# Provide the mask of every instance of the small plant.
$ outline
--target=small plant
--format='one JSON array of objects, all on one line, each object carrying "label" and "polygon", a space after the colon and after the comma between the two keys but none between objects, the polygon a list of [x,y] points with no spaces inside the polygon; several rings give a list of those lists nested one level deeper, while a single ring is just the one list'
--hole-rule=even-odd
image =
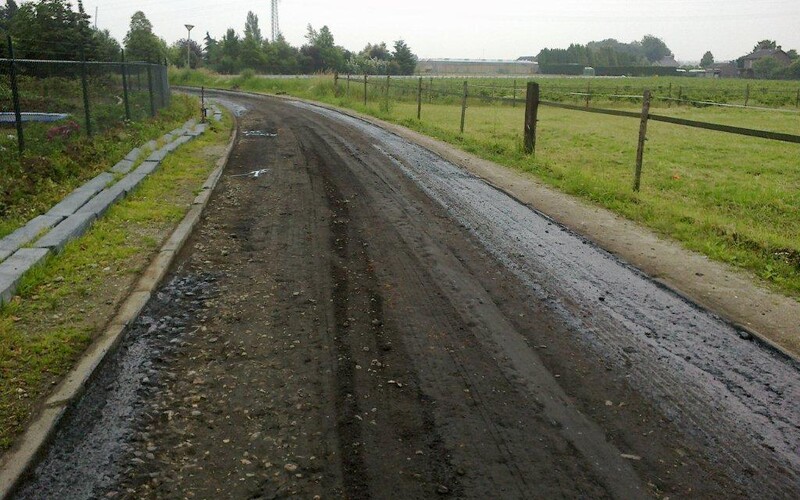
[{"label": "small plant", "polygon": [[74,134],[78,133],[80,130],[80,125],[73,120],[71,120],[63,125],[54,127],[48,130],[46,136],[48,141],[52,141],[58,138],[63,140],[67,139]]}]

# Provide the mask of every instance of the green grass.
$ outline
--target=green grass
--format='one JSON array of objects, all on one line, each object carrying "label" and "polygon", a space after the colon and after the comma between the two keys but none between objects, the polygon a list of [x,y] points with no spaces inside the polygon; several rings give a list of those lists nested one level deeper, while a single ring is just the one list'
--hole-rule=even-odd
[{"label": "green grass", "polygon": [[[146,179],[132,195],[110,209],[104,218],[96,222],[87,234],[67,245],[63,252],[25,276],[14,299],[0,310],[0,450],[10,447],[37,404],[72,366],[96,335],[100,333],[128,292],[128,287],[148,263],[151,257],[188,210],[196,194],[211,171],[228,138],[232,120],[227,116],[221,124],[212,123],[210,131],[168,156],[159,170]],[[151,129],[161,135],[175,127],[168,121],[163,121],[160,128]],[[215,149],[216,156],[208,153]]]},{"label": "green grass", "polygon": [[131,149],[178,127],[197,114],[197,99],[176,95],[169,107],[161,110],[156,118],[137,122],[119,122],[114,126],[90,139],[80,134],[61,139],[47,140],[47,133],[53,124],[27,124],[25,129],[27,149],[24,155],[18,155],[13,129],[4,129],[12,138],[0,134],[0,238],[11,232],[32,218],[46,211],[71,191],[123,158]]},{"label": "green grass", "polygon": [[[540,107],[536,156],[526,156],[521,148],[524,106],[489,104],[480,97],[470,98],[464,135],[460,134],[460,97],[434,95],[432,105],[425,94],[421,122],[416,119],[416,80],[391,80],[392,92],[388,105],[380,85],[370,85],[369,106],[363,106],[363,83],[350,82],[350,99],[346,95],[346,84],[341,81],[337,97],[330,75],[310,79],[274,80],[182,72],[171,75],[176,80],[185,79],[189,84],[270,93],[285,93],[341,106],[397,123],[455,145],[473,154],[534,176],[552,186],[619,213],[716,260],[750,270],[790,297],[800,297],[800,146],[650,121],[641,192],[635,193],[632,188],[639,120],[544,107]],[[751,84],[751,94],[764,87],[775,95],[789,95],[800,83],[763,81],[678,79],[549,79],[540,79],[542,89],[592,86],[596,89],[628,86],[622,90],[663,87],[682,85],[707,100],[714,97],[713,92],[732,94]],[[779,111],[658,104],[655,112],[683,118],[800,135],[800,117],[790,106]],[[509,80],[469,80],[473,87],[509,86]],[[604,106],[638,111],[640,103],[605,100]],[[464,80],[435,80],[434,86],[462,89]]]}]

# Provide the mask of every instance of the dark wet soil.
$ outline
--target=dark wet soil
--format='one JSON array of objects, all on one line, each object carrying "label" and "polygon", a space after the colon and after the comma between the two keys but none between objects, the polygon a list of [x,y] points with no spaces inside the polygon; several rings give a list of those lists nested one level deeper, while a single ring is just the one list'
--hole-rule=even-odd
[{"label": "dark wet soil", "polygon": [[282,101],[242,98],[241,129],[266,132],[241,138],[202,221],[172,271],[172,278],[128,335],[124,349],[111,360],[20,497],[107,498],[407,498],[700,497],[705,498],[796,497],[800,489],[796,459],[789,455],[798,439],[797,366],[735,335],[727,325],[649,283],[643,276],[598,251],[532,211],[427,153],[364,124]]}]

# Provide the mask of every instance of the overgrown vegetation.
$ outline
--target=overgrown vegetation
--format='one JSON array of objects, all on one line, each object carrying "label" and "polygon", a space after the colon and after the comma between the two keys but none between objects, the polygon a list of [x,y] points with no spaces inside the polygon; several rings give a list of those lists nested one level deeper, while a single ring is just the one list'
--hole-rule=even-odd
[{"label": "overgrown vegetation", "polygon": [[[338,95],[331,77],[285,80],[257,78],[242,79],[195,72],[173,72],[175,82],[269,93],[283,93],[346,107],[412,128],[450,143],[486,159],[526,172],[557,188],[617,212],[714,259],[748,269],[791,297],[800,298],[800,172],[796,167],[799,148],[795,145],[652,122],[650,126],[642,191],[635,194],[631,188],[638,129],[638,120],[541,107],[536,157],[525,156],[521,148],[524,105],[522,97],[515,108],[509,100],[502,104],[485,96],[508,87],[508,80],[470,80],[470,87],[481,87],[486,94],[470,98],[464,135],[459,133],[461,107],[459,94],[437,93],[437,89],[463,86],[463,81],[434,80],[434,92],[424,94],[421,122],[416,119],[416,79],[392,82],[390,107],[385,105],[384,89],[376,82],[370,86],[369,105],[363,106],[363,84],[352,83],[348,98],[346,85],[340,79]],[[797,113],[680,105],[660,102],[658,112],[695,120],[800,134]],[[744,82],[694,80],[693,95],[711,97],[721,88],[738,83],[740,92]],[[624,83],[640,90],[655,83],[661,85],[687,81],[683,79],[624,79]],[[566,89],[587,83],[570,79],[540,79],[544,91],[551,87]],[[752,87],[787,93],[789,82],[758,82]],[[603,105],[636,111],[641,104],[623,99],[603,101]],[[592,84],[606,89],[620,84],[620,80],[591,80]]]},{"label": "overgrown vegetation", "polygon": [[90,139],[80,132],[80,124],[73,122],[54,124],[26,124],[27,149],[21,157],[17,152],[15,135],[0,135],[0,237],[4,236],[34,217],[44,212],[79,185],[103,171],[125,156],[128,151],[181,125],[190,118],[197,115],[197,99],[176,94],[170,107],[163,109],[156,118],[138,122],[121,122]]}]

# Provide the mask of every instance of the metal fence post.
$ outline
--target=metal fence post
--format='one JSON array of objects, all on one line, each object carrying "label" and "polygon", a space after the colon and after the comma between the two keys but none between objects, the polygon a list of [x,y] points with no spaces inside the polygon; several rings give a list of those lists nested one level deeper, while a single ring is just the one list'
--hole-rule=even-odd
[{"label": "metal fence post", "polygon": [[422,86],[423,78],[419,76],[418,84],[417,107],[417,119],[420,120],[421,118],[422,96]]},{"label": "metal fence post", "polygon": [[517,84],[517,80],[515,78],[513,81],[512,100],[512,107],[516,107]]},{"label": "metal fence post", "polygon": [[633,188],[637,193],[640,189],[644,150],[647,130],[647,124],[649,117],[649,113],[651,96],[650,92],[647,88],[643,94],[643,102],[640,126],[638,145],[636,160],[636,166],[634,183]]},{"label": "metal fence post", "polygon": [[171,103],[171,96],[168,77],[168,61],[166,56],[164,60],[164,65],[160,71],[162,83],[162,92],[164,107],[168,107]]},{"label": "metal fence post", "polygon": [[201,114],[201,123],[205,123],[206,121],[206,117],[205,96],[205,90],[204,86],[201,86],[201,106],[200,110]]},{"label": "metal fence post", "polygon": [[463,134],[465,126],[465,117],[467,104],[468,92],[468,82],[469,81],[465,80],[463,86],[464,84],[462,103],[461,117],[460,128],[460,133]]},{"label": "metal fence post", "polygon": [[526,154],[533,154],[535,151],[536,137],[536,127],[538,119],[538,111],[540,96],[539,84],[532,82],[528,82],[527,86],[526,103],[524,127],[524,150]]},{"label": "metal fence post", "polygon": [[368,96],[367,98],[368,88],[368,75],[364,73],[364,105],[366,108],[368,101]]},{"label": "metal fence post", "polygon": [[124,48],[121,52],[121,67],[123,90],[123,95],[125,111],[125,115],[127,120],[131,120],[130,106],[129,101],[128,86],[127,69],[127,65],[125,59]]},{"label": "metal fence post", "polygon": [[150,107],[150,111],[151,117],[155,117],[156,115],[155,99],[154,94],[152,70],[152,63],[147,63],[146,66],[147,72],[148,86]]},{"label": "metal fence post", "polygon": [[16,65],[14,57],[12,40],[10,35],[8,35],[7,39],[10,62],[10,81],[12,93],[12,98],[15,116],[15,120],[18,142],[18,148],[20,155],[24,152],[25,147],[24,134],[21,113],[21,109],[16,71]]},{"label": "metal fence post", "polygon": [[92,130],[90,108],[88,89],[87,62],[86,64],[85,50],[82,45],[80,50],[81,60],[81,82],[82,88],[86,130],[87,136],[92,137]]},{"label": "metal fence post", "polygon": [[388,112],[389,104],[390,84],[390,75],[387,74],[386,78],[385,99],[385,104],[387,112]]}]

